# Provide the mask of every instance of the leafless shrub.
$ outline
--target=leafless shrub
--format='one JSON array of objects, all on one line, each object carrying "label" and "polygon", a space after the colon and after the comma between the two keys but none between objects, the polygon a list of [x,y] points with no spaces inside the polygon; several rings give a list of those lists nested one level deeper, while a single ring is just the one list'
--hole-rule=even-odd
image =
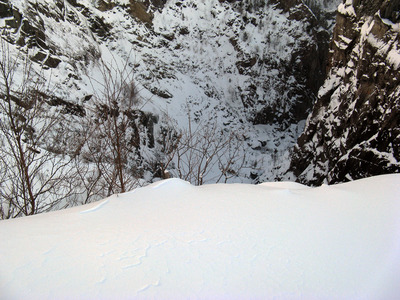
[{"label": "leafless shrub", "polygon": [[135,168],[135,158],[136,152],[140,144],[140,137],[137,125],[135,121],[135,113],[139,108],[141,101],[138,88],[135,84],[134,76],[134,69],[131,69],[127,61],[122,65],[118,63],[116,59],[113,57],[112,63],[108,63],[100,59],[97,68],[100,74],[100,78],[88,75],[92,84],[93,88],[96,92],[91,100],[92,106],[88,111],[86,131],[86,141],[85,145],[82,149],[82,157],[96,167],[96,172],[97,184],[102,184],[105,191],[107,191],[107,195],[124,192],[134,187],[137,183],[140,175]]},{"label": "leafless shrub", "polygon": [[206,124],[193,122],[188,108],[188,127],[179,133],[170,127],[170,130],[165,129],[161,139],[162,141],[164,157],[160,162],[161,174],[166,174],[171,171],[173,177],[177,177],[190,182],[196,185],[201,185],[205,183],[211,183],[226,182],[233,177],[238,176],[245,164],[246,160],[246,156],[243,152],[243,140],[239,133],[228,132],[218,128],[216,121]]},{"label": "leafless shrub", "polygon": [[8,44],[2,40],[0,46],[0,78],[1,82],[0,109],[0,163],[1,167],[0,182],[0,218],[9,218],[24,215],[30,215],[50,210],[57,206],[62,205],[63,201],[71,197],[73,192],[68,180],[72,170],[69,166],[70,156],[58,156],[46,150],[46,145],[50,143],[49,137],[56,124],[62,119],[57,109],[52,109],[44,102],[42,89],[45,87],[39,82],[40,74],[36,74],[26,56],[18,53],[16,57],[12,55]]}]

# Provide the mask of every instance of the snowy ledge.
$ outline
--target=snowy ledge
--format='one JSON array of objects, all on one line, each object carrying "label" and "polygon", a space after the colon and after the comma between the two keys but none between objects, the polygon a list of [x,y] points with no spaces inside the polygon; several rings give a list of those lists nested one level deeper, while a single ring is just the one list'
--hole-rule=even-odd
[{"label": "snowy ledge", "polygon": [[396,32],[400,32],[400,23],[394,23],[390,20],[385,18],[382,18],[380,14],[380,10],[378,14],[378,15],[381,20],[385,25],[389,26],[392,30]]},{"label": "snowy ledge", "polygon": [[338,12],[341,14],[345,16],[356,17],[356,14],[353,5],[353,1],[351,0],[347,0],[346,2],[339,5],[338,8]]},{"label": "snowy ledge", "polygon": [[400,275],[400,175],[386,175],[338,185],[310,188],[294,183],[267,183],[255,186],[242,184],[194,186],[177,179],[167,180],[92,204],[56,212],[0,222],[0,235],[3,241],[0,246],[0,291],[4,299],[183,299],[191,298],[212,299],[254,298],[267,299],[395,299],[400,293],[398,282]]}]

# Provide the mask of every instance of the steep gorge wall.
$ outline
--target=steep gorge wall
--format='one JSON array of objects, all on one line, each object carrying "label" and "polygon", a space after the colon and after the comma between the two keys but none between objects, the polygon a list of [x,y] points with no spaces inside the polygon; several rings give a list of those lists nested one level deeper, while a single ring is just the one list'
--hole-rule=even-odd
[{"label": "steep gorge wall", "polygon": [[[277,91],[283,96],[288,98],[284,102],[285,108],[273,105],[264,107],[256,114],[255,123],[259,123],[263,124],[277,122],[281,123],[290,122],[297,122],[305,119],[310,111],[315,100],[319,89],[323,83],[326,76],[326,67],[328,56],[330,33],[330,29],[326,21],[332,18],[329,12],[323,11],[322,7],[316,6],[321,14],[317,16],[302,0],[288,0],[280,1],[272,0],[268,2],[277,8],[282,10],[287,17],[289,21],[296,21],[305,24],[305,32],[310,36],[311,40],[303,42],[301,46],[291,49],[291,58],[287,61],[282,61],[279,67],[279,74],[285,83],[281,85],[282,89]],[[294,83],[290,84],[292,78],[296,79]]]},{"label": "steep gorge wall", "polygon": [[400,1],[377,0],[371,1],[348,0],[339,6],[333,37],[330,47],[330,59],[328,69],[328,77],[318,94],[318,99],[294,150],[291,165],[291,169],[300,182],[316,185],[323,183],[336,183],[387,173],[400,172],[400,5]]},{"label": "steep gorge wall", "polygon": [[[230,72],[237,77],[243,77],[242,84],[232,87],[247,111],[247,119],[256,124],[295,123],[306,118],[316,98],[316,94],[324,80],[329,38],[329,29],[321,26],[323,22],[300,0],[271,1],[257,0],[237,1],[209,1],[215,24],[226,27],[223,33],[208,27],[209,35],[217,38],[205,42],[219,45],[226,34],[233,49],[235,69]],[[174,54],[179,57],[183,43],[177,44],[175,40],[187,40],[188,45],[197,39],[196,33],[186,31],[191,15],[185,15],[188,7],[195,6],[195,2],[185,1],[170,1],[168,9],[175,12],[182,20],[176,31],[168,35],[156,31],[153,24],[155,14],[162,12],[167,4],[166,0],[125,1],[109,0],[92,1],[93,7],[85,1],[74,0],[62,1],[30,1],[23,5],[15,5],[11,0],[0,0],[0,18],[3,23],[2,35],[8,42],[13,43],[25,51],[29,48],[29,55],[32,60],[49,68],[57,68],[61,62],[74,66],[81,63],[87,65],[89,61],[101,57],[98,44],[108,44],[115,39],[120,29],[110,21],[110,15],[118,13],[124,18],[131,17],[131,26],[148,27],[146,35],[138,35],[135,44],[146,44],[152,47],[175,47]],[[219,24],[221,20],[216,13],[237,16],[226,24]],[[80,41],[76,45],[65,41],[60,43],[63,38]],[[187,60],[175,61],[182,65],[187,64]],[[157,45],[159,39],[164,37],[163,45]],[[216,57],[221,61],[230,59],[226,57]],[[203,28],[193,28],[202,34]],[[321,19],[330,18],[326,12]],[[70,73],[73,78],[81,75]],[[221,98],[229,97],[221,94]],[[143,49],[134,49],[139,52]],[[251,31],[256,33],[253,37]]]},{"label": "steep gorge wall", "polygon": [[[246,154],[246,164],[251,166],[240,179],[253,182],[280,179],[287,168],[288,149],[293,145],[316,98],[318,90],[324,79],[327,60],[331,15],[333,4],[325,14],[326,7],[317,5],[320,0],[243,0],[210,0],[204,1],[184,0],[36,0],[22,1],[0,0],[0,19],[2,38],[6,40],[18,54],[27,54],[48,82],[58,102],[77,106],[80,110],[93,109],[96,89],[101,90],[104,79],[95,64],[103,60],[107,65],[126,64],[133,70],[134,80],[140,88],[144,100],[141,108],[146,115],[152,115],[159,123],[142,126],[149,135],[143,134],[143,142],[152,147],[147,153],[153,153],[153,141],[162,126],[169,126],[162,117],[167,111],[175,130],[186,129],[189,111],[193,120],[203,124],[214,123],[223,131],[243,132],[244,145],[243,150]],[[304,3],[312,3],[312,10]],[[100,83],[93,88],[93,81]]]}]

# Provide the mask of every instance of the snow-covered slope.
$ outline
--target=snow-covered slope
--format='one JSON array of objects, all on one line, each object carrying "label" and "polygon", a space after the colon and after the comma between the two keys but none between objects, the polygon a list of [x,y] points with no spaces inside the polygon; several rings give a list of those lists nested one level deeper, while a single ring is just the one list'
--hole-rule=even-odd
[{"label": "snow-covered slope", "polygon": [[317,101],[312,112],[307,121],[306,127],[296,146],[291,168],[301,182],[315,184],[341,182],[380,174],[400,172],[400,79],[399,75],[400,63],[400,41],[399,36],[400,28],[400,1],[346,1],[339,6],[335,29],[331,46],[331,56],[328,77],[319,92]]},{"label": "snow-covered slope", "polygon": [[400,175],[386,175],[334,186],[311,188],[293,183],[266,183],[258,185],[207,185],[196,187],[177,179],[171,179],[84,206],[51,213],[0,222],[0,296],[5,299],[184,299],[192,298],[215,299],[396,299],[400,293],[398,281],[400,274]]},{"label": "snow-covered slope", "polygon": [[[321,11],[331,12],[339,1],[273,1],[219,1],[215,0],[199,1],[129,1],[125,0],[105,1],[74,0],[66,1],[5,1],[0,2],[1,11],[2,36],[23,52],[28,52],[31,59],[46,69],[41,71],[52,93],[60,99],[92,110],[92,102],[104,87],[104,76],[95,65],[100,59],[108,65],[127,65],[134,70],[134,79],[143,100],[136,108],[153,116],[157,123],[142,129],[138,160],[150,171],[149,163],[157,160],[156,153],[160,131],[166,128],[173,128],[178,131],[187,128],[189,120],[193,120],[202,126],[215,126],[229,135],[231,131],[244,140],[241,156],[246,152],[246,169],[232,180],[245,182],[281,178],[288,166],[288,150],[294,143],[304,125],[303,121],[310,109],[323,78],[326,47],[329,35],[315,15],[306,4]],[[171,166],[170,172],[175,176],[179,173]],[[155,149],[147,149],[149,144],[154,145]],[[328,15],[323,14],[325,21],[329,19]]]}]

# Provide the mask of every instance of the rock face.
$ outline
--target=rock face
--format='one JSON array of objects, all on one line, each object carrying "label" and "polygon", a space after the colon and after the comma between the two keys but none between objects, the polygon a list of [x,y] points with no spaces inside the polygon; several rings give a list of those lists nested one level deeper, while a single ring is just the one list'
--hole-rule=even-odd
[{"label": "rock face", "polygon": [[[318,19],[311,9],[301,0],[288,0],[284,1],[271,1],[277,8],[281,9],[286,14],[289,21],[298,22],[302,22],[305,26],[304,30],[309,35],[310,41],[302,40],[300,46],[292,48],[290,60],[282,61],[276,66],[271,66],[279,69],[279,75],[283,79],[280,85],[276,87],[282,97],[281,101],[281,105],[275,101],[271,104],[264,107],[257,112],[254,119],[254,124],[289,123],[294,123],[306,118],[316,99],[316,95],[326,76],[326,68],[330,35],[329,28],[323,28],[323,21]],[[261,62],[270,68],[268,61]],[[323,16],[322,19],[329,18],[329,16]],[[296,39],[301,37],[294,36]]]},{"label": "rock face", "polygon": [[330,47],[330,57],[327,79],[319,91],[318,99],[307,121],[306,126],[295,147],[290,168],[300,182],[314,185],[342,182],[380,174],[400,172],[400,23],[400,1],[377,0],[369,1],[348,0],[339,6],[333,37]]},{"label": "rock face", "polygon": [[337,1],[317,0],[243,0],[208,0],[204,1],[184,0],[38,0],[22,1],[0,0],[0,21],[2,36],[16,53],[27,54],[44,80],[49,82],[58,103],[76,104],[82,109],[93,110],[96,97],[91,95],[101,94],[107,83],[107,74],[102,74],[98,64],[104,63],[112,69],[122,66],[132,74],[132,79],[140,91],[142,102],[132,109],[158,120],[154,125],[143,124],[145,132],[141,132],[141,163],[157,160],[154,149],[162,148],[157,142],[157,135],[168,125],[177,131],[187,128],[190,120],[202,125],[215,126],[226,132],[239,132],[244,145],[239,156],[246,156],[246,173],[238,175],[240,181],[253,182],[279,179],[288,167],[289,148],[293,146],[310,111],[325,77],[332,16]]}]

